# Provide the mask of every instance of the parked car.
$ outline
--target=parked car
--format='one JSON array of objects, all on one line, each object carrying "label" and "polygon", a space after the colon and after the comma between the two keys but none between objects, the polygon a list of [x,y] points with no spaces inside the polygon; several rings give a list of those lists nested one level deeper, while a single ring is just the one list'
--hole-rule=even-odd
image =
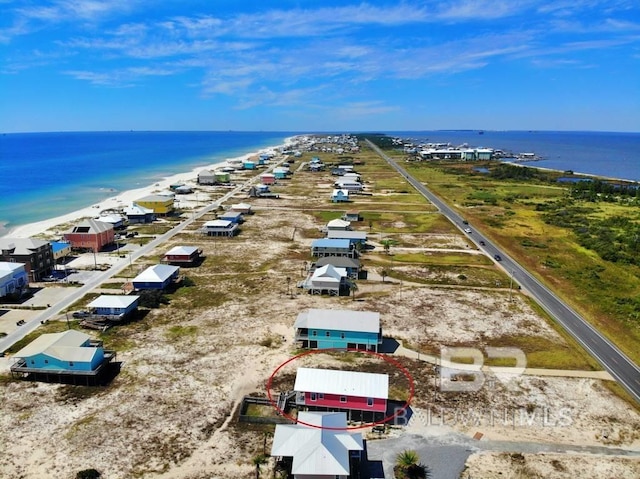
[{"label": "parked car", "polygon": [[502,259],[500,255],[499,254],[495,254],[494,257],[495,260],[497,261],[501,261]]},{"label": "parked car", "polygon": [[72,314],[72,317],[77,319],[89,317],[91,313],[87,311],[77,311]]}]

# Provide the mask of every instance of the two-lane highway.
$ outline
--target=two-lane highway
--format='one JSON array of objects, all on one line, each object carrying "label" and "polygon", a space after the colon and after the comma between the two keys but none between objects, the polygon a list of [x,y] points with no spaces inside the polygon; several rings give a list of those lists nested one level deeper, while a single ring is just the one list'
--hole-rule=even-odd
[{"label": "two-lane highway", "polygon": [[472,233],[466,233],[479,247],[493,258],[499,255],[501,266],[510,274],[512,279],[522,286],[540,305],[549,314],[570,333],[640,404],[640,368],[612,343],[524,268],[502,251],[488,239],[464,223],[464,219],[413,177],[393,159],[388,156],[374,144],[367,140],[368,145],[404,177],[413,187],[430,201],[453,223],[463,231],[468,227]]}]

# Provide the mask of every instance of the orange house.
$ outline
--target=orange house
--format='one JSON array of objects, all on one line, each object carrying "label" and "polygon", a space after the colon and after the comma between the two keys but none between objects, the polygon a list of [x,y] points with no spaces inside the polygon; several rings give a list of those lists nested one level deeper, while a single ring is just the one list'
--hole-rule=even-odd
[{"label": "orange house", "polygon": [[103,249],[106,245],[114,243],[115,235],[113,225],[97,220],[89,219],[83,221],[72,227],[69,231],[64,234],[64,239],[70,243],[73,249],[86,249],[97,252]]}]

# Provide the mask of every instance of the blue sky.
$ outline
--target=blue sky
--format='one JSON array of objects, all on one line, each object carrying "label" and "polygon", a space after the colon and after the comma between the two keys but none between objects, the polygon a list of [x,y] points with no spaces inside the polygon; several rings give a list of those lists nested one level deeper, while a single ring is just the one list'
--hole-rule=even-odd
[{"label": "blue sky", "polygon": [[229,130],[332,131],[463,129],[640,131],[640,0],[523,0],[381,1],[121,0],[0,0],[0,131],[151,130]]}]

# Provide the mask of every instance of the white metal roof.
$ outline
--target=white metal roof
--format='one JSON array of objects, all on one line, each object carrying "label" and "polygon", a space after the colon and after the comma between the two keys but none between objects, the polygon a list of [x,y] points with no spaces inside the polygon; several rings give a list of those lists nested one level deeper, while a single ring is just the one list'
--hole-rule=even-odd
[{"label": "white metal roof", "polygon": [[231,206],[231,209],[234,210],[250,210],[252,207],[252,205],[247,203],[239,203]]},{"label": "white metal roof", "polygon": [[388,399],[388,390],[389,380],[387,374],[369,373],[350,371],[320,369],[308,368],[298,368],[294,386],[294,390],[304,392],[313,392],[331,394],[384,399]]},{"label": "white metal roof", "polygon": [[380,328],[380,313],[374,312],[343,310],[321,309],[309,309],[298,314],[294,327],[297,328],[307,328],[337,330],[365,332],[378,333]]},{"label": "white metal roof", "polygon": [[204,223],[203,226],[205,228],[227,228],[234,223],[231,222],[233,221],[218,219],[214,220],[211,220]]},{"label": "white metal roof", "polygon": [[131,295],[102,295],[97,298],[88,304],[88,307],[93,308],[126,308],[128,307],[139,299],[139,296]]},{"label": "white metal roof", "polygon": [[129,216],[142,215],[151,214],[155,211],[152,209],[148,208],[138,205],[134,203],[130,206],[126,207],[124,211],[125,215]]},{"label": "white metal roof", "polygon": [[312,275],[312,279],[334,280],[339,282],[341,278],[347,276],[346,268],[334,267],[331,263],[323,266],[316,269]]},{"label": "white metal roof", "polygon": [[365,240],[366,242],[367,237],[367,233],[364,231],[340,230],[329,229],[327,232],[327,238],[332,239],[344,239]]},{"label": "white metal roof", "polygon": [[347,221],[338,218],[336,219],[330,220],[327,224],[328,229],[329,228],[346,228],[350,226],[351,222]]},{"label": "white metal roof", "polygon": [[81,347],[91,336],[76,330],[68,330],[60,333],[43,334],[16,353],[15,357],[22,358],[26,358],[34,356],[38,354],[46,354],[59,359],[67,361],[90,361],[96,353],[96,348],[92,347]]},{"label": "white metal roof", "polygon": [[319,426],[311,427],[303,424],[289,425],[276,425],[271,452],[272,456],[293,457],[292,472],[295,477],[305,476],[314,477],[345,476],[349,475],[349,451],[363,450],[363,441],[360,433],[351,434],[346,431],[347,423],[345,413],[311,412],[300,412],[297,419],[304,423]]},{"label": "white metal roof", "polygon": [[198,248],[194,246],[175,246],[167,252],[166,251],[165,255],[172,255],[189,256],[194,253],[198,251]]},{"label": "white metal roof", "polygon": [[179,270],[179,266],[175,266],[159,264],[157,265],[151,266],[145,270],[137,276],[131,281],[136,282],[154,282],[158,281],[162,282],[172,276],[175,272]]},{"label": "white metal roof", "polygon": [[16,271],[21,270],[25,271],[25,263],[8,262],[0,261],[0,272],[7,272],[10,274],[14,273]]}]

